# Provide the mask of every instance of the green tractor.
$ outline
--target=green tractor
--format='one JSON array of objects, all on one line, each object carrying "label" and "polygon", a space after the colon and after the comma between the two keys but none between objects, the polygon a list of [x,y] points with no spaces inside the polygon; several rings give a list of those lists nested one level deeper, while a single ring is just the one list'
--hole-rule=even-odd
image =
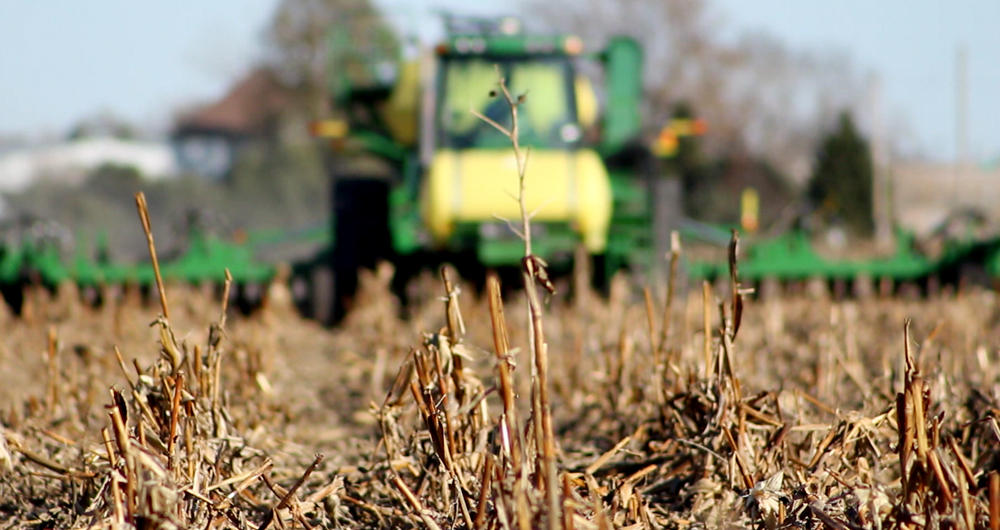
[{"label": "green tractor", "polygon": [[[313,315],[328,322],[349,304],[359,267],[372,267],[378,259],[392,259],[399,275],[441,261],[499,269],[519,265],[524,246],[507,223],[518,219],[516,163],[509,139],[472,111],[509,127],[509,106],[495,94],[501,77],[514,95],[524,97],[519,106],[520,144],[528,148],[526,207],[534,212],[535,252],[557,269],[568,265],[580,248],[595,259],[599,276],[621,267],[651,262],[654,245],[654,198],[672,197],[670,179],[655,178],[654,159],[640,139],[641,121],[642,53],[635,40],[614,37],[602,51],[584,54],[582,41],[571,35],[523,35],[515,19],[447,19],[447,37],[419,60],[394,63],[370,57],[340,62],[342,70],[331,77],[330,90],[342,118],[314,123],[314,134],[328,142],[332,177],[333,243],[324,265],[312,268]],[[603,65],[605,103],[599,117],[598,99],[591,82],[576,69],[586,60]],[[369,66],[363,83],[349,77],[359,63]],[[335,32],[330,46],[344,45]]]}]

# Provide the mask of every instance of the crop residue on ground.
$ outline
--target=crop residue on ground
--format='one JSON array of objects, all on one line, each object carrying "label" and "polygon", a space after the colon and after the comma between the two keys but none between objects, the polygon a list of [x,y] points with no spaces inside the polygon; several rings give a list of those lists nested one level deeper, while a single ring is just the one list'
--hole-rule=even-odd
[{"label": "crop residue on ground", "polygon": [[[0,399],[0,518],[14,527],[295,527],[658,528],[982,528],[1000,524],[1000,383],[998,301],[994,292],[978,291],[914,301],[869,299],[840,302],[793,296],[746,302],[736,333],[729,297],[712,292],[707,307],[700,288],[677,296],[667,317],[662,295],[644,296],[623,277],[606,296],[552,297],[546,309],[550,396],[558,472],[551,478],[538,466],[539,449],[523,296],[515,290],[499,298],[466,286],[446,292],[435,277],[415,281],[406,319],[388,292],[388,274],[365,274],[358,309],[337,330],[326,330],[273,303],[252,316],[222,318],[215,293],[169,285],[171,322],[157,321],[158,306],[127,294],[95,309],[42,291],[30,293],[25,316],[0,315]],[[548,479],[557,489],[557,511],[545,496]]]}]

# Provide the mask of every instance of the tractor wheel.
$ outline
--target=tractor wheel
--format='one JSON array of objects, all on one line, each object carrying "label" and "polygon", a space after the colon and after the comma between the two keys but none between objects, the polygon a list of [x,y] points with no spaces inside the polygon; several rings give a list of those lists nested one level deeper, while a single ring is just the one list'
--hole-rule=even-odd
[{"label": "tractor wheel", "polygon": [[335,312],[335,278],[332,268],[327,265],[316,265],[310,272],[308,297],[310,316],[323,325],[330,325],[334,322]]},{"label": "tractor wheel", "polygon": [[333,192],[334,216],[334,245],[332,267],[335,283],[333,307],[333,320],[339,320],[350,307],[350,302],[356,292],[358,269],[362,267],[373,269],[380,260],[391,258],[391,245],[388,220],[389,213],[388,204],[389,180],[367,177],[341,177],[336,179]]},{"label": "tractor wheel", "polygon": [[985,266],[981,263],[968,262],[959,265],[957,276],[958,292],[968,292],[972,287],[990,288],[992,279]]},{"label": "tractor wheel", "polygon": [[20,315],[24,299],[24,287],[19,281],[14,283],[4,284],[0,285],[0,303],[5,304],[13,314]]}]

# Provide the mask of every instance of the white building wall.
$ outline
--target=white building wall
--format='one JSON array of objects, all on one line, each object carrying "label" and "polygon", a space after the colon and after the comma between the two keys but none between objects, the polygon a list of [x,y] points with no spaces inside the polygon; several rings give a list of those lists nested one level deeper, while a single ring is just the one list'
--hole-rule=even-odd
[{"label": "white building wall", "polygon": [[179,172],[173,149],[168,142],[132,141],[106,137],[102,138],[87,138],[59,144],[17,150],[0,155],[0,192],[14,192],[22,190],[42,178],[73,183],[81,181],[91,170],[108,163],[135,167],[147,179],[170,178]]}]

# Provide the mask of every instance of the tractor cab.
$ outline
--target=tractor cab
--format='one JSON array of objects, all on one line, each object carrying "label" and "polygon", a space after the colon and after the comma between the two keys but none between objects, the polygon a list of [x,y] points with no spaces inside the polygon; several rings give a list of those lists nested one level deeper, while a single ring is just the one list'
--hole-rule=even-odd
[{"label": "tractor cab", "polygon": [[457,149],[484,148],[510,148],[510,141],[489,124],[474,114],[473,110],[497,123],[509,126],[511,114],[506,101],[497,95],[497,82],[500,77],[505,79],[512,94],[525,96],[519,108],[519,140],[522,145],[543,149],[568,149],[578,146],[582,136],[575,103],[573,69],[568,57],[496,57],[452,55],[442,58],[439,79],[437,145],[442,148]]},{"label": "tractor cab", "polygon": [[553,246],[551,252],[569,255],[581,241],[592,254],[604,251],[611,214],[611,191],[607,172],[598,154],[583,142],[584,128],[593,124],[597,101],[588,83],[576,74],[574,61],[583,46],[576,36],[524,36],[509,19],[501,19],[496,26],[476,25],[471,33],[450,26],[451,35],[435,48],[436,62],[433,147],[422,188],[422,213],[429,235],[438,246],[456,248],[475,247],[477,259],[488,266],[516,263],[522,250],[503,220],[518,218],[518,204],[510,198],[518,189],[517,165],[512,150],[512,141],[488,121],[510,130],[513,121],[506,99],[497,95],[500,78],[518,101],[518,138],[521,146],[530,150],[526,196],[529,209]]}]

